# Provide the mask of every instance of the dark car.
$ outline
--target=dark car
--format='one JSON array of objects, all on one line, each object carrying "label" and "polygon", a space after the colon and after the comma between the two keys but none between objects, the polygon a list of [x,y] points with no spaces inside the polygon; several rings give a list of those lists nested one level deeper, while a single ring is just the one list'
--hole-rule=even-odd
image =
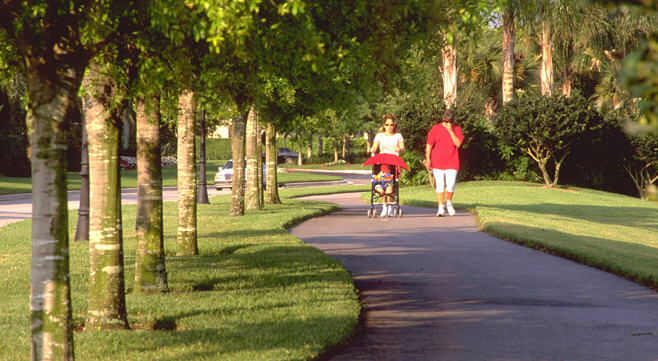
[{"label": "dark car", "polygon": [[[300,153],[292,151],[288,148],[278,148],[277,161],[277,163],[281,164],[282,163],[293,163],[297,161],[299,154]],[[263,158],[265,158],[266,154],[264,151],[262,154]]]},{"label": "dark car", "polygon": [[278,149],[277,162],[280,163],[294,163],[297,159],[300,153],[292,151],[288,148],[280,148]]}]

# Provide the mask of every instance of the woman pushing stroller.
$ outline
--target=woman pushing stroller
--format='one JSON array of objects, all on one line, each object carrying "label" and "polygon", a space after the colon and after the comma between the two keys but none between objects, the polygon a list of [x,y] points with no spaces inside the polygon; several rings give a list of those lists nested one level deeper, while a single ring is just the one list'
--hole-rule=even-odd
[{"label": "woman pushing stroller", "polygon": [[[372,147],[369,149],[373,157],[378,149],[380,153],[398,155],[405,150],[403,137],[398,131],[396,118],[391,114],[385,114],[383,122],[383,131],[380,131],[374,138]],[[385,164],[381,164],[379,173],[375,177],[375,191],[379,193],[383,200],[381,217],[392,216],[393,211],[393,207],[387,203],[392,202],[393,186],[391,180],[398,177],[399,174],[392,175],[394,172],[399,171],[396,166]]]}]

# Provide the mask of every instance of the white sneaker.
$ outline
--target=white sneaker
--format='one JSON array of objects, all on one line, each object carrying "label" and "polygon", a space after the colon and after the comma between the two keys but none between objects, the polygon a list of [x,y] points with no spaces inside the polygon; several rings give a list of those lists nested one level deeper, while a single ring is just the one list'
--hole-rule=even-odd
[{"label": "white sneaker", "polygon": [[439,208],[436,216],[439,217],[441,217],[445,215],[445,211],[443,206],[440,206]]},{"label": "white sneaker", "polygon": [[446,207],[449,215],[452,216],[456,215],[455,214],[455,211],[452,205],[451,201],[447,201],[446,203]]},{"label": "white sneaker", "polygon": [[388,214],[388,207],[387,205],[383,205],[382,210],[380,216],[381,217],[386,217]]}]

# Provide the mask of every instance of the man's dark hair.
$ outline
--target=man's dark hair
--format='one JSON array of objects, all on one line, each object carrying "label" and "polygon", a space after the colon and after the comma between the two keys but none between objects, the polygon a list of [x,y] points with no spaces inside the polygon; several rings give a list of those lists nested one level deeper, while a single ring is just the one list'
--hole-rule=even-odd
[{"label": "man's dark hair", "polygon": [[455,117],[455,111],[451,109],[446,109],[444,113],[443,118],[444,120],[449,122],[453,122]]}]

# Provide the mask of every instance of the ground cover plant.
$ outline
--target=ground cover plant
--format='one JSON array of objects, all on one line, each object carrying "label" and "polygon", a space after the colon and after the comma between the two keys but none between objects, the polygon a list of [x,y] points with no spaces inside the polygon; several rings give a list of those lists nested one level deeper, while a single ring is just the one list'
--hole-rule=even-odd
[{"label": "ground cover plant", "polygon": [[[516,242],[614,273],[658,290],[658,203],[612,193],[582,188],[559,188],[549,189],[539,184],[519,182],[487,181],[459,182],[453,202],[456,208],[467,209],[476,215],[480,229],[497,237]],[[401,190],[401,204],[436,208],[435,194],[429,186],[407,187]]]},{"label": "ground cover plant", "polygon": [[[339,343],[351,334],[360,313],[358,298],[349,275],[341,265],[320,251],[305,244],[288,233],[285,228],[304,219],[330,212],[336,207],[330,203],[295,200],[290,197],[344,191],[365,191],[364,186],[281,189],[282,205],[268,205],[261,211],[248,211],[244,217],[229,217],[230,194],[211,198],[211,205],[199,204],[198,234],[200,257],[176,257],[176,237],[177,211],[175,202],[166,202],[164,211],[166,262],[170,290],[168,294],[150,296],[131,294],[134,282],[135,238],[134,231],[135,205],[123,206],[124,240],[128,315],[132,331],[81,332],[85,317],[89,266],[87,242],[71,242],[71,277],[76,359],[85,360],[305,360],[314,358],[329,346]],[[0,351],[0,360],[25,360],[29,359],[30,224],[29,220],[0,227]],[[76,211],[69,213],[69,233],[72,240],[76,219]]]}]

